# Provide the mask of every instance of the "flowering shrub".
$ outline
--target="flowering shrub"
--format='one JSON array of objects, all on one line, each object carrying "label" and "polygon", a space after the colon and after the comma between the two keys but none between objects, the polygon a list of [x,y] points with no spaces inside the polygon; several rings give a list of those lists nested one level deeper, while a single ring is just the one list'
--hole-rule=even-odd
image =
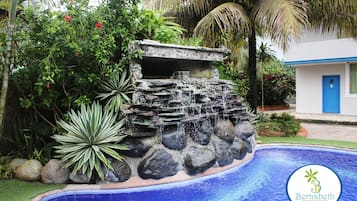
[{"label": "flowering shrub", "polygon": [[[279,63],[268,63],[263,69],[263,75],[264,97],[264,105],[280,105],[285,104],[285,100],[289,95],[293,95],[295,92],[295,78],[294,69],[286,67]],[[261,104],[261,96],[262,92],[261,87],[262,82],[261,79],[258,82],[258,103]]]},{"label": "flowering shrub", "polygon": [[[125,12],[115,14],[124,16],[116,16],[110,12],[110,4],[101,6],[96,9],[89,9],[86,4],[79,1],[75,4],[66,4],[68,10],[64,13],[54,12],[35,12],[31,10],[26,10],[23,17],[29,22],[25,24],[25,29],[22,29],[17,38],[21,43],[17,60],[18,68],[12,76],[23,93],[20,103],[22,107],[34,109],[39,111],[48,110],[59,117],[71,108],[76,107],[83,103],[90,103],[99,92],[100,82],[123,70],[131,57],[127,52],[127,45],[135,36],[135,24],[132,23],[137,16],[136,6],[121,7]],[[49,117],[49,122],[54,122],[53,118]],[[122,24],[118,24],[117,20],[122,20]],[[117,31],[122,31],[121,36],[118,35]],[[128,13],[132,9],[132,13]]]}]

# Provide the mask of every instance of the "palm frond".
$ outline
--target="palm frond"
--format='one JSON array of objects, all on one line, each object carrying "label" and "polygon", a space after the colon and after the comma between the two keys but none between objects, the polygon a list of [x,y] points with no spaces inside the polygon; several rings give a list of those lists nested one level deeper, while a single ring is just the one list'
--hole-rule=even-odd
[{"label": "palm frond", "polygon": [[230,32],[236,32],[244,33],[248,32],[250,27],[251,23],[250,19],[245,10],[242,6],[236,3],[230,2],[228,3],[224,3],[215,8],[199,21],[194,30],[194,34],[197,36],[202,36],[207,41],[211,41],[211,46],[219,40],[225,33]]},{"label": "palm frond", "polygon": [[321,29],[328,32],[337,30],[341,36],[350,36],[357,37],[357,1],[355,0],[306,0],[309,6],[308,11],[308,15],[312,28]]},{"label": "palm frond", "polygon": [[254,8],[253,15],[254,20],[259,27],[263,27],[265,31],[271,38],[275,42],[280,45],[283,49],[287,49],[288,45],[294,38],[298,38],[301,33],[304,29],[309,23],[307,13],[308,5],[304,1],[296,0],[259,0]]}]

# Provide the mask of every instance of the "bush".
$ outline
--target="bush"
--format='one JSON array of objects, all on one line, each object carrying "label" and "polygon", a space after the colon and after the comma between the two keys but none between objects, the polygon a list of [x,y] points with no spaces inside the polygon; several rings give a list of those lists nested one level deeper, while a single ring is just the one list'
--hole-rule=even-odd
[{"label": "bush", "polygon": [[[285,101],[288,96],[295,94],[295,76],[294,69],[287,67],[280,63],[275,62],[271,62],[264,66],[263,75],[264,97],[264,105],[281,105],[286,104]],[[261,104],[262,84],[261,78],[258,82],[258,104]],[[259,76],[262,77],[262,75]]]},{"label": "bush", "polygon": [[102,90],[101,83],[115,75],[121,74],[127,67],[130,60],[141,55],[137,52],[133,54],[128,54],[128,43],[136,38],[138,25],[139,11],[136,5],[138,0],[112,0],[96,8],[89,8],[85,0],[65,3],[66,12],[40,11],[29,9],[19,13],[16,39],[18,46],[17,52],[16,65],[10,76],[9,91],[5,119],[5,134],[0,141],[0,148],[2,153],[13,151],[25,157],[30,158],[36,150],[41,153],[43,158],[49,158],[52,154],[50,148],[54,140],[49,137],[56,129],[56,120],[66,118],[66,113],[73,108],[77,108],[82,104],[90,104]]},{"label": "bush", "polygon": [[10,164],[10,160],[11,158],[10,157],[2,156],[0,158],[0,179],[12,179],[14,176],[14,170],[10,167],[9,162]]},{"label": "bush", "polygon": [[65,131],[60,134],[56,134],[53,138],[60,144],[55,146],[56,152],[66,167],[72,168],[72,173],[80,172],[87,175],[90,179],[95,169],[95,171],[102,180],[104,177],[102,167],[106,167],[112,170],[113,168],[107,157],[111,157],[117,160],[124,160],[115,150],[128,150],[125,146],[117,144],[126,136],[121,131],[121,129],[124,124],[124,120],[122,120],[117,123],[116,119],[117,115],[113,111],[103,110],[101,106],[97,103],[94,103],[90,106],[86,106],[82,104],[80,112],[76,112],[72,110],[69,114],[70,121],[66,122],[62,120],[58,122],[59,126]]},{"label": "bush", "polygon": [[269,117],[271,118],[264,118],[257,124],[257,128],[259,135],[266,136],[292,136],[296,135],[299,131],[301,127],[300,122],[295,119],[294,116],[290,115],[286,113],[283,113],[279,115],[274,113]]}]

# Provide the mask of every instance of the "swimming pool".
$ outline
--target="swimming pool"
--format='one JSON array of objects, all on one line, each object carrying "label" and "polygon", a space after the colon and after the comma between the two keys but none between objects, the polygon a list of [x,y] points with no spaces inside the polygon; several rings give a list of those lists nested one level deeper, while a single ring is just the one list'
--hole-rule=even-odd
[{"label": "swimming pool", "polygon": [[182,182],[152,186],[118,190],[72,191],[52,195],[42,199],[42,201],[112,201],[116,200],[135,201],[257,201],[261,200],[274,201],[282,201],[289,200],[286,191],[286,186],[289,176],[298,168],[305,165],[314,164],[323,165],[332,169],[339,177],[342,183],[342,194],[339,201],[357,201],[357,152],[346,151],[323,148],[292,146],[266,146],[257,149],[253,159],[241,166],[216,174],[200,178]]}]

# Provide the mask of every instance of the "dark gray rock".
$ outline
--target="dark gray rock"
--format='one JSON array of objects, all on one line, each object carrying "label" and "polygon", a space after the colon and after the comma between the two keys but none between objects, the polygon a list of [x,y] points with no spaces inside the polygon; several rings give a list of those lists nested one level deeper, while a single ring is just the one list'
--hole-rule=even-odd
[{"label": "dark gray rock", "polygon": [[247,140],[245,140],[243,139],[244,142],[247,149],[248,154],[249,153],[252,153],[253,149],[253,147],[251,143]]},{"label": "dark gray rock", "polygon": [[231,121],[227,120],[222,120],[218,122],[215,127],[214,130],[215,135],[224,140],[230,143],[231,143],[236,135],[235,129],[234,126]]},{"label": "dark gray rock", "polygon": [[219,140],[214,141],[213,143],[216,154],[217,161],[219,165],[221,167],[232,163],[234,158],[231,150],[231,145],[225,141],[219,139]]},{"label": "dark gray rock", "polygon": [[247,140],[249,143],[252,149],[254,149],[256,146],[256,142],[254,134],[253,136],[249,137]]},{"label": "dark gray rock", "polygon": [[41,170],[41,179],[43,183],[50,184],[60,184],[67,183],[67,182],[69,178],[69,169],[65,167],[64,166],[60,161],[60,160],[55,159],[51,159]]},{"label": "dark gray rock", "polygon": [[231,147],[231,151],[233,155],[234,159],[241,160],[244,158],[248,150],[247,143],[246,141],[245,141],[240,138],[235,138],[233,142]]},{"label": "dark gray rock", "polygon": [[104,180],[100,182],[123,182],[129,179],[131,175],[131,170],[128,164],[124,161],[119,161],[112,159],[111,160],[110,159],[111,163],[113,170],[111,170],[105,167],[101,168],[103,169],[104,179]]},{"label": "dark gray rock", "polygon": [[165,177],[172,176],[176,174],[178,170],[177,169],[178,163],[173,159],[172,155],[163,149],[157,149],[149,156],[142,161],[141,162],[138,167],[138,173],[141,178],[146,179],[160,179]]},{"label": "dark gray rock", "polygon": [[90,178],[86,175],[79,172],[78,172],[74,174],[72,172],[69,176],[69,178],[73,183],[80,184],[88,184],[90,182]]},{"label": "dark gray rock", "polygon": [[255,131],[254,127],[252,126],[250,122],[246,121],[242,121],[244,122],[240,122],[235,128],[236,129],[236,133],[237,137],[244,139],[248,139],[250,136],[254,135]]},{"label": "dark gray rock", "polygon": [[195,129],[193,124],[193,128],[190,129],[190,135],[194,142],[195,142],[201,145],[205,145],[209,144],[211,136],[213,132],[213,127],[209,121],[207,120],[201,122],[199,128]]},{"label": "dark gray rock", "polygon": [[187,136],[184,129],[183,128],[179,126],[179,127],[175,125],[176,126],[170,126],[165,128],[163,133],[162,136],[162,144],[166,147],[173,150],[181,150],[185,148],[187,144]]},{"label": "dark gray rock", "polygon": [[129,157],[136,158],[140,158],[144,156],[151,147],[152,146],[148,144],[143,142],[139,139],[129,138],[122,142],[125,145],[130,149],[128,150],[120,150],[119,153]]},{"label": "dark gray rock", "polygon": [[188,173],[188,174],[193,175],[200,173],[206,170],[214,165],[216,161],[216,157],[214,152],[208,148],[201,148],[194,146],[190,146],[192,147],[189,147],[186,155],[184,161],[185,167]]}]

